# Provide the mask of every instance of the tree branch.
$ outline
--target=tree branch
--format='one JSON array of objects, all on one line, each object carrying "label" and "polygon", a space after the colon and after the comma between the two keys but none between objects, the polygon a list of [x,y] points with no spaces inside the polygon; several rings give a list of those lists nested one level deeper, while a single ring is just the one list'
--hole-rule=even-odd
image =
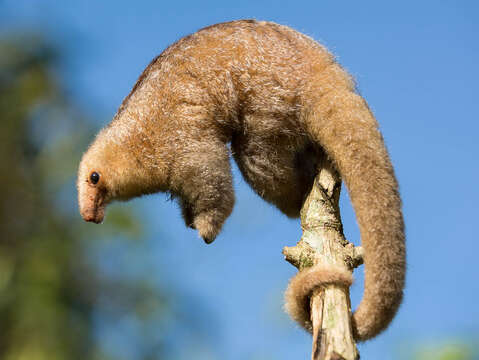
[{"label": "tree branch", "polygon": [[[303,231],[303,236],[296,246],[283,248],[285,259],[301,271],[312,266],[319,265],[325,266],[330,265],[343,268],[350,272],[356,267],[362,264],[363,251],[361,247],[356,247],[344,238],[339,208],[339,199],[341,187],[341,179],[329,161],[324,160],[320,167],[312,189],[301,209],[301,223]],[[352,334],[351,319],[351,308],[348,287],[329,284],[314,290],[310,297],[310,315],[313,337],[312,360],[358,360],[359,356]]]}]

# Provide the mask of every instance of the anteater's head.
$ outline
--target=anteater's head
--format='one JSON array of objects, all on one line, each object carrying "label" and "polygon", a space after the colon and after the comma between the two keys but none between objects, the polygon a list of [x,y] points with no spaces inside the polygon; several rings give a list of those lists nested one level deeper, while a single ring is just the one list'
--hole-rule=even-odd
[{"label": "anteater's head", "polygon": [[142,194],[142,190],[139,182],[134,180],[141,175],[137,168],[138,161],[125,145],[118,142],[114,141],[109,129],[107,128],[99,133],[95,140],[83,156],[79,166],[77,183],[79,207],[80,212],[84,220],[89,222],[100,223],[103,221],[105,214],[105,208],[108,203],[114,200],[126,200]]},{"label": "anteater's head", "polygon": [[125,133],[121,127],[109,126],[100,132],[92,144],[82,157],[78,171],[77,187],[80,213],[85,221],[100,223],[104,220],[106,205],[114,200],[126,200],[143,195],[167,190],[163,174],[167,173],[163,167],[163,163],[158,161],[153,155],[151,151],[142,144],[138,145],[135,136],[128,136],[126,141],[117,135]]},{"label": "anteater's head", "polygon": [[85,221],[100,223],[104,220],[105,208],[108,202],[114,198],[114,192],[112,186],[112,177],[115,175],[110,171],[110,167],[104,160],[105,149],[95,145],[95,142],[83,156],[79,167],[78,174],[77,184],[79,207],[81,215]]}]

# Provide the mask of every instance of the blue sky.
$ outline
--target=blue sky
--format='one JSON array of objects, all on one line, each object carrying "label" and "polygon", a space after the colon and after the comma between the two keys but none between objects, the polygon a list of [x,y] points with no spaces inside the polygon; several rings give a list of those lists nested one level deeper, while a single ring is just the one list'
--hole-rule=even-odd
[{"label": "blue sky", "polygon": [[[53,1],[2,0],[0,4],[0,31],[5,32],[17,28],[39,29],[52,37],[63,53],[66,64],[61,70],[62,80],[68,92],[77,99],[86,111],[101,119],[100,127],[108,122],[144,67],[171,42],[206,25],[241,18],[253,18],[273,21],[290,26],[319,40],[337,55],[339,61],[357,80],[361,94],[367,99],[380,124],[400,182],[407,228],[408,274],[405,301],[394,323],[386,333],[359,347],[363,359],[396,359],[398,355],[424,343],[438,343],[464,339],[479,344],[479,286],[477,264],[479,244],[476,226],[478,205],[479,149],[477,135],[479,128],[478,90],[479,78],[479,3],[474,1],[366,1],[360,2],[304,1],[287,2],[273,1],[174,1]],[[236,207],[223,232],[212,246],[205,246],[193,231],[185,229],[177,207],[160,195],[133,201],[148,220],[146,233],[151,251],[146,261],[161,269],[176,267],[169,277],[157,281],[181,285],[193,299],[207,306],[214,319],[211,323],[215,356],[203,358],[248,359],[275,359],[308,358],[311,339],[281,312],[282,293],[295,269],[282,259],[281,248],[300,239],[299,222],[290,220],[252,193],[235,168]],[[342,194],[342,213],[347,239],[359,242],[357,226],[345,192]],[[361,272],[352,288],[353,307],[362,295]],[[115,260],[118,266],[129,260],[126,255]]]}]

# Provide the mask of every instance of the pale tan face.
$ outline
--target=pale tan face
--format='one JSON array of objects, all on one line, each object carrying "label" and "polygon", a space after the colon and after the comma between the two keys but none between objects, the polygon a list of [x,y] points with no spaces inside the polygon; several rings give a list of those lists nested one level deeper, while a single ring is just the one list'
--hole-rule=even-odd
[{"label": "pale tan face", "polygon": [[77,183],[79,207],[81,215],[85,221],[99,223],[103,221],[107,204],[114,200],[127,200],[133,197],[148,193],[148,188],[145,188],[144,173],[141,169],[132,167],[132,164],[138,164],[138,159],[131,155],[131,147],[128,142],[126,150],[111,140],[112,136],[108,131],[102,131],[95,140],[84,155],[79,166]]},{"label": "pale tan face", "polygon": [[77,188],[78,186],[78,196],[80,213],[84,220],[89,222],[100,223],[102,222],[104,218],[108,192],[104,177],[100,171],[86,169],[82,171],[82,167],[80,167]]}]

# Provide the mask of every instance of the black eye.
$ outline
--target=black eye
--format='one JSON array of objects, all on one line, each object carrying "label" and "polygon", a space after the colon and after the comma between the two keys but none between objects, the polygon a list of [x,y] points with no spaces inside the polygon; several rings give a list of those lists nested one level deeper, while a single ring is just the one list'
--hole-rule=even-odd
[{"label": "black eye", "polygon": [[90,176],[90,180],[92,184],[97,184],[100,178],[100,175],[96,172],[92,172]]}]

